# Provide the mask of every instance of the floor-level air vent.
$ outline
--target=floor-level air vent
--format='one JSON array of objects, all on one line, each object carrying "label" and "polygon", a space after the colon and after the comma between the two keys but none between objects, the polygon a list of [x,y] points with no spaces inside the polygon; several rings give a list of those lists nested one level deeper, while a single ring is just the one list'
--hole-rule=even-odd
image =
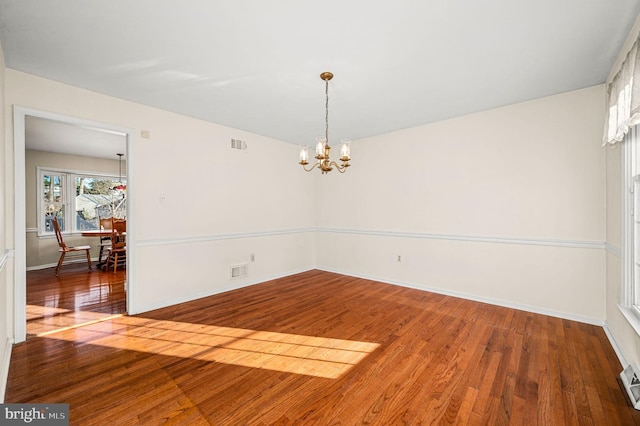
[{"label": "floor-level air vent", "polygon": [[230,278],[232,279],[239,278],[247,276],[247,267],[246,263],[241,265],[237,265],[231,266],[230,273]]},{"label": "floor-level air vent", "polygon": [[631,364],[620,373],[620,377],[635,409],[640,410],[640,376],[635,368]]},{"label": "floor-level air vent", "polygon": [[243,151],[247,150],[247,146],[246,142],[238,139],[231,139],[231,148],[234,149]]}]

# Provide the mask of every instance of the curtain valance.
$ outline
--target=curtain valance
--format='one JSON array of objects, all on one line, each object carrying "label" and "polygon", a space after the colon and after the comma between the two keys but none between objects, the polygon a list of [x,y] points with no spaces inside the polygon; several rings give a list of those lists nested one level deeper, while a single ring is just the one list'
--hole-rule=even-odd
[{"label": "curtain valance", "polygon": [[640,123],[640,37],[633,45],[630,51],[622,64],[621,68],[607,87],[608,104],[603,140],[603,144],[614,144],[623,140],[630,127]]}]

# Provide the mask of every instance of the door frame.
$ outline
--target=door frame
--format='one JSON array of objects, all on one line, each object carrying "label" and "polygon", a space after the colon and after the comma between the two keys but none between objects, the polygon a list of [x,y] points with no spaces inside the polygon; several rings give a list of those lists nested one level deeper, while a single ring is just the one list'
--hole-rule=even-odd
[{"label": "door frame", "polygon": [[[132,194],[133,180],[132,166],[134,154],[132,145],[134,133],[132,129],[50,112],[19,106],[13,106],[14,165],[14,254],[15,258],[14,269],[14,300],[13,315],[14,343],[26,341],[26,208],[25,155],[26,145],[25,134],[26,128],[25,124],[26,116],[30,116],[53,120],[97,130],[108,131],[123,133],[126,137],[127,203],[127,239],[129,243],[135,242],[135,223],[134,218],[135,211]],[[134,244],[128,244],[127,251],[128,258],[125,283],[127,312],[131,314],[131,307],[136,306],[132,299],[134,285],[131,280],[135,266],[135,249]]]}]

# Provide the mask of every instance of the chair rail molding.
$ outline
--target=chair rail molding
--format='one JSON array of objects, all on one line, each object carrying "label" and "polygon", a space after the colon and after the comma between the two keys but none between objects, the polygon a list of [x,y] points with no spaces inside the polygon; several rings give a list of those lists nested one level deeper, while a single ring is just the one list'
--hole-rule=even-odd
[{"label": "chair rail molding", "polygon": [[622,257],[622,249],[607,242],[605,244],[605,249],[608,253],[620,258]]},{"label": "chair rail molding", "polygon": [[497,243],[504,244],[529,245],[559,247],[591,249],[597,249],[601,250],[606,249],[606,243],[601,241],[590,241],[551,239],[525,238],[523,237],[504,237],[488,236],[453,234],[439,234],[401,231],[390,231],[363,229],[335,228],[325,228],[319,227],[316,231],[327,233],[338,233],[364,235],[383,237],[412,238],[420,239],[443,240],[473,242]]},{"label": "chair rail molding", "polygon": [[4,253],[0,256],[0,271],[3,269],[7,262],[9,258],[14,257],[15,250],[11,249],[6,249]]},{"label": "chair rail molding", "polygon": [[177,244],[183,244],[207,242],[211,241],[228,240],[246,238],[254,238],[284,235],[289,235],[313,232],[315,232],[317,228],[294,228],[290,229],[285,229],[265,231],[240,233],[220,234],[215,234],[193,237],[183,237],[159,239],[141,240],[137,240],[137,246],[140,247],[157,246]]},{"label": "chair rail molding", "polygon": [[561,247],[606,250],[615,252],[615,247],[601,241],[587,241],[571,240],[504,237],[451,234],[440,234],[362,229],[336,228],[308,227],[254,232],[222,234],[215,234],[193,237],[182,237],[142,240],[136,241],[139,247],[190,243],[247,238],[314,232],[331,233],[336,233],[385,237],[410,238],[425,239],[493,243]]}]

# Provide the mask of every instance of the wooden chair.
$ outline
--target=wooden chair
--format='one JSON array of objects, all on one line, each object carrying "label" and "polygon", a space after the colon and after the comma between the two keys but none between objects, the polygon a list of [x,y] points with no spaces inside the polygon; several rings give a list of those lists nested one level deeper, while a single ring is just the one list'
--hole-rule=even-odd
[{"label": "wooden chair", "polygon": [[111,238],[111,247],[107,249],[107,256],[105,270],[108,270],[111,262],[113,262],[113,271],[116,272],[119,263],[125,264],[126,260],[126,220],[122,219],[116,219],[112,218],[112,222],[111,227],[112,231]]},{"label": "wooden chair", "polygon": [[71,252],[75,252],[86,251],[87,260],[89,270],[91,270],[91,260],[90,251],[91,247],[87,245],[82,246],[70,247],[65,244],[63,240],[61,231],[59,223],[55,216],[52,221],[55,233],[59,247],[60,257],[56,269],[56,276],[59,276],[59,271],[64,261],[66,254]]},{"label": "wooden chair", "polygon": [[[98,260],[98,268],[103,264],[102,258],[103,260],[103,254],[105,250],[111,247],[111,235],[100,237],[100,248]],[[100,229],[107,230],[112,229],[112,218],[100,218]]]}]

